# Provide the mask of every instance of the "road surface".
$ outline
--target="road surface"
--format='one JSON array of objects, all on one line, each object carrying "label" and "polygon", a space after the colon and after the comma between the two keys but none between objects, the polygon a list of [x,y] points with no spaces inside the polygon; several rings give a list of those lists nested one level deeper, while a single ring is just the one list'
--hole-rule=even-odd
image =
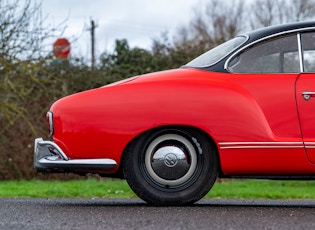
[{"label": "road surface", "polygon": [[181,207],[158,207],[150,206],[138,199],[13,199],[0,199],[0,230],[13,229],[107,229],[199,229],[304,229],[315,229],[315,200],[248,200],[226,199],[203,199],[194,205]]}]

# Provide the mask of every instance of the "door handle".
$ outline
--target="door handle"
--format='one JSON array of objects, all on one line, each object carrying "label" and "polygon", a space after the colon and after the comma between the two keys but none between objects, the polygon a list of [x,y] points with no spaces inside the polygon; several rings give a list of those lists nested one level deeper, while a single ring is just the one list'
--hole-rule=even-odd
[{"label": "door handle", "polygon": [[305,100],[309,100],[312,95],[315,95],[315,92],[305,91],[307,92],[303,92],[302,94]]}]

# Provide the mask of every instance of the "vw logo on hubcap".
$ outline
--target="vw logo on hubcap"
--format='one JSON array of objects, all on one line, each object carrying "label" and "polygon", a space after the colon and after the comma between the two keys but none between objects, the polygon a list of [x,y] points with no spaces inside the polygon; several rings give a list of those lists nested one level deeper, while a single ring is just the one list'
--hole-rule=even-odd
[{"label": "vw logo on hubcap", "polygon": [[164,159],[164,161],[165,165],[169,167],[173,167],[177,164],[178,160],[176,155],[172,153],[167,153]]}]

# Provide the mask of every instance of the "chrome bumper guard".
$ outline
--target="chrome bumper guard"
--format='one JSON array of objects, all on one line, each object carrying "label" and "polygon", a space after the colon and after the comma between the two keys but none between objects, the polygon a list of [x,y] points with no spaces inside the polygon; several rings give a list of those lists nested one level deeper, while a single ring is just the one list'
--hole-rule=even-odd
[{"label": "chrome bumper guard", "polygon": [[51,141],[45,141],[41,138],[36,138],[34,148],[34,167],[37,172],[67,172],[91,170],[100,170],[100,171],[113,168],[118,165],[115,160],[105,158],[99,159],[69,159],[59,146],[55,143]]}]

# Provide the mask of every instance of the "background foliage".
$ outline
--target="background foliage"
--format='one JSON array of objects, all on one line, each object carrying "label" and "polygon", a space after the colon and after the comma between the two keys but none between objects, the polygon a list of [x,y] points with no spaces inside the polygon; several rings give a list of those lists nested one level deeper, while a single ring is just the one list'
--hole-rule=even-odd
[{"label": "background foliage", "polygon": [[0,0],[0,160],[0,179],[63,178],[59,175],[52,175],[48,176],[36,174],[33,169],[33,139],[39,136],[47,138],[47,131],[45,115],[52,103],[59,98],[71,94],[85,90],[94,88],[135,75],[179,67],[198,55],[244,31],[274,24],[305,20],[312,20],[315,12],[315,0],[254,0],[250,2],[239,0],[234,1],[226,0],[206,0],[195,8],[195,15],[189,24],[180,26],[177,33],[174,37],[170,37],[167,32],[162,33],[160,37],[152,40],[152,48],[148,50],[129,46],[127,40],[117,40],[115,50],[111,52],[105,51],[100,57],[93,72],[81,57],[72,57],[66,61],[58,63],[44,45],[48,38],[60,36],[63,29],[43,28],[43,21],[40,4],[35,3],[31,0],[21,1]]}]

